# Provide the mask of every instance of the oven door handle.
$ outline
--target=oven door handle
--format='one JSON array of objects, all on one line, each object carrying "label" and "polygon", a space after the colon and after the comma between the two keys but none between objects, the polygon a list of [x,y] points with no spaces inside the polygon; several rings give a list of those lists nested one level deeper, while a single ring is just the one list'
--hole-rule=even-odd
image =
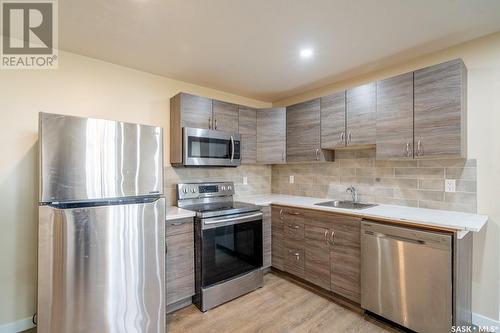
[{"label": "oven door handle", "polygon": [[222,226],[232,225],[242,223],[249,222],[257,220],[262,219],[263,215],[262,211],[257,213],[247,214],[241,216],[233,217],[235,216],[225,218],[215,219],[214,220],[210,219],[203,221],[203,229],[212,228],[218,227],[219,225]]},{"label": "oven door handle", "polygon": [[230,136],[231,146],[231,160],[230,158],[231,163],[233,162],[234,158],[234,153],[235,149],[234,138],[233,136]]}]

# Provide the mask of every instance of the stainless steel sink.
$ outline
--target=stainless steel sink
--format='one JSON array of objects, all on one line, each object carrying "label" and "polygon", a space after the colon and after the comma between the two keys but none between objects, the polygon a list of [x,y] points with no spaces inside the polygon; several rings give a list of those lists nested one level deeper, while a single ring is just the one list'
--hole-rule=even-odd
[{"label": "stainless steel sink", "polygon": [[318,203],[314,205],[329,207],[337,208],[350,209],[354,209],[358,210],[373,207],[378,205],[376,204],[363,203],[348,201],[335,200],[333,201]]}]

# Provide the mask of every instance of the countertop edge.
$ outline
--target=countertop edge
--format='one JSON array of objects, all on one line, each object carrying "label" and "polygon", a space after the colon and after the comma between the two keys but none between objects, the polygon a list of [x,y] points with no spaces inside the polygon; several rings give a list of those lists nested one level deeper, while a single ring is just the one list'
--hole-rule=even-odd
[{"label": "countertop edge", "polygon": [[[274,200],[267,198],[261,201],[257,197],[241,198],[238,200],[245,202],[249,202],[261,206],[277,205],[301,208],[355,216],[367,219],[382,219],[388,223],[392,222],[396,223],[434,228],[441,228],[453,232],[457,232],[458,237],[461,238],[469,232],[479,232],[488,221],[488,216],[484,215],[451,211],[450,214],[455,214],[474,215],[477,220],[474,224],[481,224],[478,226],[459,226],[441,222],[432,222],[425,220],[398,218],[393,216],[387,215],[365,213],[364,211],[360,211],[327,207],[321,207],[308,204],[300,204],[280,199]],[[316,199],[321,200],[329,200],[325,199],[290,196],[296,199],[301,199],[312,200]],[[379,207],[390,209],[392,205],[380,205]],[[440,214],[447,213],[447,211],[438,211]],[[398,206],[396,207],[409,208],[413,208],[411,207]]]},{"label": "countertop edge", "polygon": [[186,218],[191,218],[195,217],[196,213],[192,211],[187,210],[174,206],[169,206],[167,207],[166,208],[166,214],[165,221],[169,221],[174,220]]}]

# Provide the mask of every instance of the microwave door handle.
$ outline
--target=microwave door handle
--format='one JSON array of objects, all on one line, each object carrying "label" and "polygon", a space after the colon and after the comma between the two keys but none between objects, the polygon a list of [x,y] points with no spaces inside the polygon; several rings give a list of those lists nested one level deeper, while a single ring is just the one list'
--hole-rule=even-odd
[{"label": "microwave door handle", "polygon": [[232,163],[234,159],[234,151],[235,149],[234,140],[233,136],[230,137],[231,143],[231,161],[230,159],[231,163]]}]

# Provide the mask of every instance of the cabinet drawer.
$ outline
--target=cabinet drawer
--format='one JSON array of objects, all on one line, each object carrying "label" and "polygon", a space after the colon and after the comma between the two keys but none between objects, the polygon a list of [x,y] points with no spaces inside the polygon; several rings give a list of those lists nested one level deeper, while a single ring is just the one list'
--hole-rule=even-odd
[{"label": "cabinet drawer", "polygon": [[167,221],[166,224],[166,237],[170,236],[185,233],[193,233],[193,227],[194,227],[192,218],[186,218],[184,219],[180,219]]},{"label": "cabinet drawer", "polygon": [[305,269],[304,252],[303,248],[291,248],[287,247],[285,250],[285,271],[301,278],[304,278],[305,274]]},{"label": "cabinet drawer", "polygon": [[292,220],[288,220],[284,221],[284,226],[285,238],[287,239],[291,239],[299,241],[303,241],[304,237],[304,223],[291,219]]}]

